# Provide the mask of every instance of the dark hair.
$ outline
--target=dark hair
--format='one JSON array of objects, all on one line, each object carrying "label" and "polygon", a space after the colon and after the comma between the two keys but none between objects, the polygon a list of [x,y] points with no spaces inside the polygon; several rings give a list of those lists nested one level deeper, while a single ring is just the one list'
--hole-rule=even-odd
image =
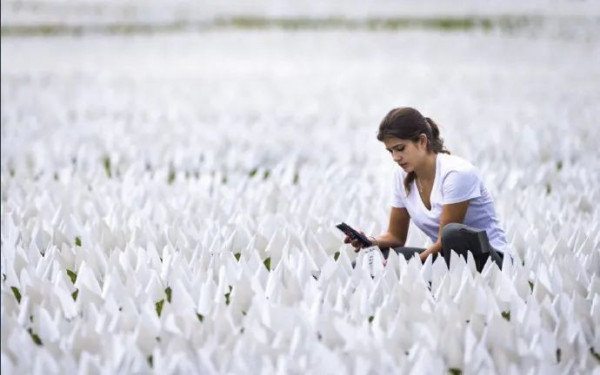
[{"label": "dark hair", "polygon": [[[378,141],[384,141],[385,138],[394,137],[415,142],[418,141],[421,134],[425,134],[427,138],[427,150],[436,153],[442,153],[451,154],[443,145],[443,140],[440,136],[439,127],[434,121],[427,117],[424,117],[420,112],[413,108],[409,107],[401,107],[393,109],[385,116],[380,125],[377,137]],[[415,177],[415,172],[409,172],[404,181],[404,185],[408,195],[410,192],[410,186]]]}]

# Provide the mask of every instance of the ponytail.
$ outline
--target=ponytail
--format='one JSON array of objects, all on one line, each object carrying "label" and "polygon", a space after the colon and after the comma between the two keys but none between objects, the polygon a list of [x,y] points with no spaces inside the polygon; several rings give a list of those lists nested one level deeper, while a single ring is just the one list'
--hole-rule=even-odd
[{"label": "ponytail", "polygon": [[444,145],[443,138],[440,137],[440,133],[438,125],[429,117],[425,117],[425,121],[427,122],[431,129],[431,138],[429,141],[429,146],[430,150],[437,154],[437,153],[441,153],[450,154],[450,151],[445,148]]},{"label": "ponytail", "polygon": [[[429,126],[431,130],[431,136],[425,133],[428,137],[428,144],[427,146],[429,150],[437,154],[439,153],[450,154],[449,150],[445,148],[443,138],[440,137],[440,133],[438,125],[429,117],[425,117],[425,121]],[[416,176],[413,170],[407,174],[404,180],[404,185],[407,195],[411,192],[411,183],[415,180]]]}]

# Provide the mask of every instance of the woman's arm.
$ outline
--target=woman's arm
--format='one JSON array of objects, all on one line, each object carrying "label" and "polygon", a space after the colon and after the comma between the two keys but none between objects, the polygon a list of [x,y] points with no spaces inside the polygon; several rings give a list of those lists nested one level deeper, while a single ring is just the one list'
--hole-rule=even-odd
[{"label": "woman's arm", "polygon": [[393,247],[404,246],[407,238],[408,228],[409,230],[410,216],[405,208],[400,208],[392,207],[391,209],[389,223],[387,231],[379,236],[375,237],[370,237],[373,241],[380,249],[384,249]]},{"label": "woman's arm", "polygon": [[430,254],[437,254],[442,248],[442,231],[445,225],[451,223],[463,223],[469,204],[469,200],[452,204],[447,204],[442,206],[442,211],[437,241],[433,244],[428,247],[424,252],[419,255],[423,263]]}]

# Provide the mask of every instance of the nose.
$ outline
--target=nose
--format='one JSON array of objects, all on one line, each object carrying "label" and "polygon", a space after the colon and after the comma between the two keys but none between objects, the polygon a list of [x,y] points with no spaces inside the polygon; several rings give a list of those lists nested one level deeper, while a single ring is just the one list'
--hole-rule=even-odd
[{"label": "nose", "polygon": [[402,157],[399,151],[394,150],[392,153],[393,160],[398,163],[399,162],[402,160]]}]

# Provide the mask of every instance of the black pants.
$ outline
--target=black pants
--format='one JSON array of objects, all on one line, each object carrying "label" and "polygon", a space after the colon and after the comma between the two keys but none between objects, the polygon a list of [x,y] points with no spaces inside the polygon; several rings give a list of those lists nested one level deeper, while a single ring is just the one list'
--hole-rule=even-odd
[{"label": "black pants", "polygon": [[[475,261],[477,269],[480,273],[489,257],[501,268],[503,259],[503,254],[495,250],[490,244],[485,230],[476,229],[463,224],[455,223],[450,223],[445,226],[442,231],[442,246],[441,255],[449,266],[450,262],[450,255],[452,250],[467,259],[467,252],[471,252]],[[392,249],[399,255],[403,255],[408,260],[416,254],[422,253],[426,249],[411,247],[400,247]],[[390,248],[382,250],[384,258],[387,259],[389,254]]]}]

